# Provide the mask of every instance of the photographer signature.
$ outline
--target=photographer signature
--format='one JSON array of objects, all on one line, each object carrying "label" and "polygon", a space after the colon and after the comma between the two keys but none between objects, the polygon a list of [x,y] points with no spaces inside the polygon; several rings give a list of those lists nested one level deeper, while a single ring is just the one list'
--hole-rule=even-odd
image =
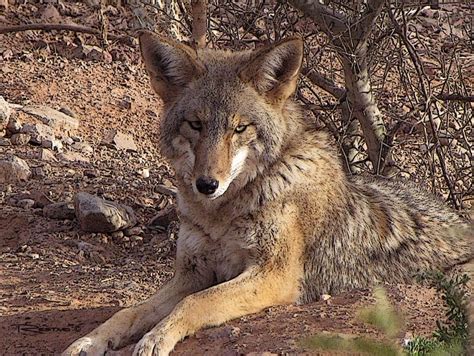
[{"label": "photographer signature", "polygon": [[80,326],[77,325],[75,326],[58,327],[54,326],[38,325],[31,324],[28,322],[21,324],[13,324],[16,328],[18,333],[27,334],[41,334],[51,332],[69,332],[73,331],[76,332],[80,331]]}]

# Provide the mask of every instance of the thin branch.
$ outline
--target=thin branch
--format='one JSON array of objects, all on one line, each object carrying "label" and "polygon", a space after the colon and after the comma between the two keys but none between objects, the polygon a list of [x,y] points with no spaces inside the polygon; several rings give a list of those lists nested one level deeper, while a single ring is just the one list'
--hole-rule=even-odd
[{"label": "thin branch", "polygon": [[[95,35],[100,36],[102,35],[100,31],[89,27],[79,25],[61,24],[38,23],[34,24],[30,24],[9,26],[0,26],[0,34],[13,33],[31,30],[36,30],[51,31],[55,30],[70,31],[74,32],[91,34]],[[126,41],[131,37],[124,35],[126,36],[120,36],[109,34],[108,38],[112,40],[122,41]]]},{"label": "thin branch", "polygon": [[354,28],[352,32],[353,33],[353,37],[357,42],[357,44],[366,42],[372,32],[376,20],[382,11],[385,0],[369,0],[366,5],[367,9],[359,18],[360,20],[353,24]]},{"label": "thin branch", "polygon": [[439,160],[441,170],[443,174],[443,177],[449,190],[451,199],[456,210],[460,210],[460,206],[456,198],[453,184],[449,177],[444,155],[440,147],[440,143],[437,130],[435,126],[432,113],[429,104],[431,97],[431,93],[426,87],[424,81],[427,77],[422,63],[415,49],[409,40],[406,34],[406,25],[402,28],[396,19],[391,9],[389,9],[388,13],[391,21],[394,26],[395,31],[400,38],[408,52],[410,58],[414,66],[420,81],[420,88],[423,96],[425,108],[428,115],[430,125],[433,137],[435,141],[435,152]]},{"label": "thin branch", "polygon": [[474,95],[467,95],[467,96],[460,94],[437,94],[439,95],[435,95],[435,97],[437,100],[448,101],[453,101],[470,102],[474,102]]},{"label": "thin branch", "polygon": [[303,68],[302,74],[306,76],[312,83],[324,90],[333,96],[340,101],[344,99],[346,95],[346,90],[335,83],[326,77],[322,75],[314,70],[309,68]]},{"label": "thin branch", "polygon": [[336,36],[347,30],[346,19],[344,15],[322,4],[317,0],[289,0],[289,3],[294,7],[301,11],[319,25],[322,31],[329,36]]}]

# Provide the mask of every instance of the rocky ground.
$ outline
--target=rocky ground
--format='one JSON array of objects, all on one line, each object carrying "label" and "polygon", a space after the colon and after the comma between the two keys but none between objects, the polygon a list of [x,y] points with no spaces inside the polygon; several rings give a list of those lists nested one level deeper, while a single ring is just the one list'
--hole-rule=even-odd
[{"label": "rocky ground", "polygon": [[[173,172],[158,154],[156,145],[161,103],[152,92],[140,61],[135,40],[131,38],[128,43],[112,43],[106,52],[99,48],[95,37],[61,32],[24,31],[16,34],[0,35],[0,348],[0,354],[57,354],[72,341],[92,329],[122,307],[137,303],[153,293],[172,273],[177,222],[174,204]],[[362,306],[373,303],[372,291],[358,290],[305,306],[276,307],[229,323],[223,326],[202,331],[177,346],[175,354],[217,354],[312,353],[299,342],[304,337],[317,333],[335,333],[369,335],[381,338],[380,332],[360,321],[356,315]],[[429,335],[436,327],[435,322],[445,314],[442,303],[434,290],[420,286],[387,286],[390,299],[405,320],[405,329],[397,339],[400,343],[413,335]],[[49,6],[26,4],[0,16],[0,23],[17,24],[26,18],[49,19],[59,16],[65,20],[83,16],[80,9],[67,5],[59,11]],[[120,16],[116,15],[114,25],[119,26]]]}]

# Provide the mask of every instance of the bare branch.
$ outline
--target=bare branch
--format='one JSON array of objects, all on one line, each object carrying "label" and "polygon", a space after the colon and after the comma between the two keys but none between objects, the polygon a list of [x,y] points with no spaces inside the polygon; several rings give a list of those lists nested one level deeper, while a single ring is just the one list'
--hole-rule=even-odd
[{"label": "bare branch", "polygon": [[450,94],[439,94],[434,96],[437,100],[450,101],[472,102],[474,102],[474,95],[451,94]]},{"label": "bare branch", "polygon": [[206,45],[207,16],[207,0],[191,0],[192,12],[192,35],[195,47],[198,48],[204,48]]},{"label": "bare branch", "polygon": [[335,36],[347,30],[347,21],[344,15],[322,4],[317,0],[289,0],[290,4],[301,11],[319,25],[324,33],[329,36]]},{"label": "bare branch", "polygon": [[[102,35],[100,31],[89,27],[79,25],[61,24],[38,23],[36,24],[30,24],[10,26],[0,26],[0,34],[13,33],[24,31],[33,30],[40,30],[47,31],[60,30],[91,34],[95,35],[100,36]],[[131,37],[127,36],[119,36],[108,34],[108,38],[112,40],[122,41],[126,41]]]},{"label": "bare branch", "polygon": [[312,83],[324,90],[333,96],[340,101],[343,100],[346,95],[346,90],[335,83],[326,77],[322,75],[314,70],[309,68],[303,68],[302,74],[306,76]]},{"label": "bare branch", "polygon": [[365,43],[370,35],[374,27],[374,23],[382,11],[385,0],[371,0],[366,3],[367,8],[365,12],[361,15],[358,21],[354,25],[353,23],[354,28],[352,32],[352,38],[356,40],[357,44],[361,43]]}]

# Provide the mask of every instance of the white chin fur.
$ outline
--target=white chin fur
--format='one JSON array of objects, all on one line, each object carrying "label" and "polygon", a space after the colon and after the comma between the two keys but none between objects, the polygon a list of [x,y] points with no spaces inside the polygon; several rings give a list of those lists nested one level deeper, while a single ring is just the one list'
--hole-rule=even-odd
[{"label": "white chin fur", "polygon": [[207,195],[199,193],[197,189],[194,180],[193,183],[193,191],[198,194],[207,199],[213,200],[219,197],[225,193],[232,182],[241,172],[244,166],[245,161],[248,155],[248,148],[242,148],[237,151],[232,160],[231,171],[229,177],[225,182],[220,182],[218,189],[213,194]]}]

